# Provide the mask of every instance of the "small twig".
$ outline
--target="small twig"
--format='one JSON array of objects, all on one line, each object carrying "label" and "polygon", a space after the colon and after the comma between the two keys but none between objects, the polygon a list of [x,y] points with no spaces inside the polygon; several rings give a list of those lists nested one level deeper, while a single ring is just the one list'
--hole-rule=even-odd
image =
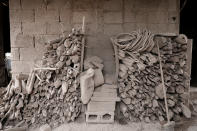
[{"label": "small twig", "polygon": [[15,128],[20,126],[21,125],[26,121],[24,120],[22,120],[22,121],[18,123],[15,127]]},{"label": "small twig", "polygon": [[37,75],[39,74],[35,74],[39,81],[44,81]]}]

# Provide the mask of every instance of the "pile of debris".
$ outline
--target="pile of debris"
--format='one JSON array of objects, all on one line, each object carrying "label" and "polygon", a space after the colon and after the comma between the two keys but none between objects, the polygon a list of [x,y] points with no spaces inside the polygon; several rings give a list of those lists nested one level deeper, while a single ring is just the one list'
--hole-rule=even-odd
[{"label": "pile of debris", "polygon": [[[124,116],[128,119],[132,121],[143,121],[148,122],[157,120],[162,121],[166,120],[166,111],[164,98],[164,94],[161,77],[163,75],[165,84],[167,100],[167,104],[169,109],[169,119],[176,121],[180,120],[182,115],[188,118],[191,117],[191,112],[187,107],[185,102],[187,98],[185,94],[187,90],[186,86],[186,82],[189,78],[186,71],[186,64],[187,56],[186,58],[187,44],[184,40],[181,41],[177,38],[173,37],[155,36],[146,30],[141,30],[128,34],[119,34],[116,38],[112,38],[116,56],[117,72],[117,77],[119,94],[121,98],[122,102],[120,106]],[[161,55],[161,62],[163,74],[161,74],[160,63],[158,54],[158,50]]]},{"label": "pile of debris", "polygon": [[83,49],[85,42],[84,36],[80,30],[73,29],[71,34],[67,36],[46,43],[46,51],[41,61],[41,65],[39,67],[35,67],[31,72],[28,78],[22,75],[18,75],[15,79],[11,81],[4,93],[3,101],[0,105],[0,124],[5,127],[25,125],[32,127],[37,126],[48,123],[49,125],[53,127],[65,122],[74,121],[76,117],[81,113],[82,104],[80,98],[81,93],[80,92],[79,83],[80,85],[79,75],[81,71],[81,67],[83,63]]}]

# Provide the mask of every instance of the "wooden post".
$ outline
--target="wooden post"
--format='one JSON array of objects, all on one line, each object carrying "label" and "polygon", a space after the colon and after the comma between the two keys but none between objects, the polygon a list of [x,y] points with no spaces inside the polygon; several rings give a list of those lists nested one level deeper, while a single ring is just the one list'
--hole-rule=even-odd
[{"label": "wooden post", "polygon": [[187,51],[186,58],[187,56],[186,67],[186,71],[187,79],[185,85],[187,89],[188,97],[187,104],[189,108],[190,98],[190,85],[191,75],[191,71],[192,57],[192,50],[193,40],[192,39],[188,39],[187,46]]},{"label": "wooden post", "polygon": [[83,33],[82,43],[81,56],[81,69],[80,69],[82,73],[83,70],[84,58],[85,44],[85,16],[83,16],[82,27],[82,35]]}]

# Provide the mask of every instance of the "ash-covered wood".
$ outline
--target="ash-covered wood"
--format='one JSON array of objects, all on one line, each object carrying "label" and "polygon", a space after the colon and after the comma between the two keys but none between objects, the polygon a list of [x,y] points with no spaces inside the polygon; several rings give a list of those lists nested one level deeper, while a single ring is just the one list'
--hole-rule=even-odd
[{"label": "ash-covered wood", "polygon": [[187,50],[187,42],[179,42],[173,37],[155,36],[149,32],[145,30],[146,31],[137,31],[130,34],[121,34],[115,38],[111,38],[113,43],[117,60],[117,77],[119,94],[121,98],[122,103],[120,107],[122,111],[124,116],[129,120],[134,121],[144,121],[148,122],[157,120],[162,121],[166,120],[166,110],[164,100],[164,94],[162,85],[160,68],[156,40],[158,43],[161,56],[165,87],[167,91],[166,93],[167,99],[168,111],[170,120],[180,120],[183,115],[188,118],[191,117],[191,113],[185,103],[188,98],[186,91],[188,90],[186,86],[186,81],[188,81],[189,77],[186,71],[186,62],[187,58],[186,54]]},{"label": "ash-covered wood", "polygon": [[45,52],[41,62],[42,64],[38,67],[34,68],[30,74],[28,79],[26,78],[19,78],[20,75],[11,81],[4,93],[4,97],[3,101],[0,106],[0,123],[4,128],[14,126],[21,122],[25,122],[21,124],[33,127],[48,123],[50,126],[54,127],[62,123],[67,122],[74,121],[81,111],[82,105],[80,98],[79,78],[81,63],[82,55],[81,48],[84,43],[84,36],[79,30],[73,29],[71,34],[69,36],[46,43],[46,52]]}]

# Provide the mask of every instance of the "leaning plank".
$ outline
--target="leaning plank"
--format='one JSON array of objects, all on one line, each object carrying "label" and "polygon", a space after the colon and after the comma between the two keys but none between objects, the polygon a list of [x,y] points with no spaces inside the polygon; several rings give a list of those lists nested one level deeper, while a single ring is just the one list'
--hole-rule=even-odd
[{"label": "leaning plank", "polygon": [[187,103],[189,106],[190,100],[190,83],[191,77],[190,79],[191,74],[191,70],[192,58],[192,48],[193,40],[191,39],[189,39],[187,45],[187,59],[186,63],[187,67],[186,65],[186,70],[187,76],[190,78],[187,79],[185,85],[186,83],[186,86],[189,98],[188,99]]}]

